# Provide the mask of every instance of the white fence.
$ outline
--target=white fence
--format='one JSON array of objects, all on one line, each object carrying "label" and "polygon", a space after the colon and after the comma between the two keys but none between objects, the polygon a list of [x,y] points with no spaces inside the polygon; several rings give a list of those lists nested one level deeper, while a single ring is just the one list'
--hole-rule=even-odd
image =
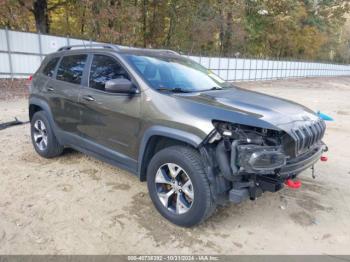
[{"label": "white fence", "polygon": [[[187,56],[210,69],[224,79],[228,81],[238,81],[261,80],[323,76],[333,76],[350,75],[350,65],[346,65],[326,63],[299,61],[289,61],[258,59],[232,58],[213,57]],[[0,29],[0,78],[23,78],[33,74],[39,66],[45,55],[56,51],[60,46],[81,44],[88,46],[93,42],[84,40],[32,33],[12,31],[4,29]]]}]

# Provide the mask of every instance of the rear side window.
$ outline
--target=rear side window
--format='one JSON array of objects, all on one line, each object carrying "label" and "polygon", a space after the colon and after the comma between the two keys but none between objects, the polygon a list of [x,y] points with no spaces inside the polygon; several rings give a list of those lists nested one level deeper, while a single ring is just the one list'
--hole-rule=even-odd
[{"label": "rear side window", "polygon": [[42,73],[47,76],[52,77],[54,73],[57,63],[59,59],[59,57],[57,57],[52,59],[46,64],[46,65],[43,70]]},{"label": "rear side window", "polygon": [[70,56],[64,56],[61,61],[58,69],[56,79],[76,84],[80,84],[83,74],[85,64],[87,59],[87,55],[72,55]]},{"label": "rear side window", "polygon": [[130,80],[128,73],[126,71],[116,60],[109,56],[103,55],[94,55],[93,60],[91,65],[89,81],[89,87],[100,90],[104,90],[106,81],[114,79],[123,78]]}]

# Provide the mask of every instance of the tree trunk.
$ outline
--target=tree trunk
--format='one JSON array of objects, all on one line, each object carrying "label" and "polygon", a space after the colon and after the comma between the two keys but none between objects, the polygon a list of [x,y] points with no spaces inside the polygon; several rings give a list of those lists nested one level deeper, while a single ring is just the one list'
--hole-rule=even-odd
[{"label": "tree trunk", "polygon": [[170,10],[170,15],[169,19],[170,19],[169,23],[169,27],[167,35],[165,41],[164,45],[167,47],[169,47],[171,43],[171,39],[173,34],[174,33],[177,20],[177,16],[176,9],[177,2],[178,1],[175,0],[171,1]]},{"label": "tree trunk", "polygon": [[143,39],[143,47],[146,47],[147,45],[147,12],[148,0],[143,0],[143,4],[142,13],[143,13],[142,18],[143,22],[142,20]]},{"label": "tree trunk", "polygon": [[227,15],[226,22],[226,30],[223,45],[223,54],[225,55],[229,54],[232,50],[233,36],[233,18],[232,11],[229,11]]},{"label": "tree trunk", "polygon": [[224,22],[225,20],[224,14],[223,7],[221,7],[220,14],[220,25],[219,42],[219,53],[221,56],[224,48],[225,34]]},{"label": "tree trunk", "polygon": [[92,4],[93,24],[92,32],[93,34],[93,38],[98,39],[99,39],[101,34],[100,17],[100,3],[102,2],[94,0]]},{"label": "tree trunk", "polygon": [[80,32],[82,36],[84,35],[85,31],[85,24],[86,20],[85,22],[86,18],[85,20],[86,12],[86,5],[83,6],[83,11],[81,19],[81,25]]},{"label": "tree trunk", "polygon": [[33,4],[33,11],[35,19],[36,27],[37,31],[41,32],[42,33],[48,33],[50,32],[49,23],[48,8],[47,4],[47,0],[35,0]]},{"label": "tree trunk", "polygon": [[[114,21],[115,23],[114,17],[109,17],[108,20],[108,28],[111,29],[114,27]],[[109,4],[109,8],[114,9],[115,7],[116,1],[114,0],[110,0]]]},{"label": "tree trunk", "polygon": [[148,45],[150,45],[149,47],[153,48],[157,48],[157,44],[156,40],[157,34],[157,27],[161,26],[160,25],[156,23],[157,13],[157,8],[158,2],[154,0],[153,0],[151,6],[153,7],[152,10],[152,19],[149,25],[149,38]]}]

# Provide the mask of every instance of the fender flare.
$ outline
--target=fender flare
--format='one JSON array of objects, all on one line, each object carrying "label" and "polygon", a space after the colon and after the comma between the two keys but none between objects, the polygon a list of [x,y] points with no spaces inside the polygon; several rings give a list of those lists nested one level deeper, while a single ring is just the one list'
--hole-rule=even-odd
[{"label": "fender flare", "polygon": [[49,114],[49,118],[52,118],[49,120],[53,120],[52,115],[52,113],[50,108],[47,102],[42,99],[36,97],[32,97],[30,98],[29,99],[29,106],[34,105],[41,107],[43,110]]},{"label": "fender flare", "polygon": [[158,126],[153,126],[148,129],[145,131],[140,144],[140,148],[138,156],[138,164],[137,173],[140,179],[142,179],[142,168],[144,157],[144,156],[148,143],[153,136],[161,136],[177,140],[183,142],[187,143],[195,148],[199,148],[203,140],[198,136],[192,133],[177,129],[163,126],[160,126],[156,125]]},{"label": "fender flare", "polygon": [[[54,121],[52,112],[48,104],[45,100],[35,97],[30,97],[29,100],[29,108],[31,105],[35,105],[41,108],[47,113],[48,119],[55,135],[57,139],[61,142],[59,137],[57,136],[57,132],[56,132],[58,129],[56,124]],[[30,112],[29,113],[30,115]]]}]

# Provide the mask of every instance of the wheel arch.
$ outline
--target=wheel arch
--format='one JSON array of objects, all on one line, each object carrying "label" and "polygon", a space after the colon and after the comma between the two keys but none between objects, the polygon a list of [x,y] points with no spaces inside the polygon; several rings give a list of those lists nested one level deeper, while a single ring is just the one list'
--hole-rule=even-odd
[{"label": "wheel arch", "polygon": [[29,99],[29,119],[31,120],[34,114],[38,111],[44,111],[49,114],[50,121],[51,119],[52,121],[52,116],[51,111],[48,104],[44,101],[41,99],[34,97],[33,97]]},{"label": "wheel arch", "polygon": [[138,159],[138,175],[141,181],[146,181],[146,176],[148,163],[154,155],[156,153],[162,149],[169,146],[178,145],[190,146],[196,149],[199,147],[202,142],[202,139],[196,135],[185,131],[167,127],[159,126],[155,126],[150,128],[145,132],[140,144],[140,149]]},{"label": "wheel arch", "polygon": [[31,121],[35,113],[39,111],[43,111],[44,109],[40,106],[36,104],[30,104],[29,107],[29,120]]},{"label": "wheel arch", "polygon": [[[46,114],[48,118],[48,120],[54,131],[55,129],[56,131],[56,126],[54,121],[53,118],[52,112],[47,102],[39,98],[35,97],[31,97],[29,100],[29,120],[31,121],[35,113],[39,111],[44,111]],[[57,137],[57,132],[54,132]],[[58,137],[57,138],[60,140]]]}]

